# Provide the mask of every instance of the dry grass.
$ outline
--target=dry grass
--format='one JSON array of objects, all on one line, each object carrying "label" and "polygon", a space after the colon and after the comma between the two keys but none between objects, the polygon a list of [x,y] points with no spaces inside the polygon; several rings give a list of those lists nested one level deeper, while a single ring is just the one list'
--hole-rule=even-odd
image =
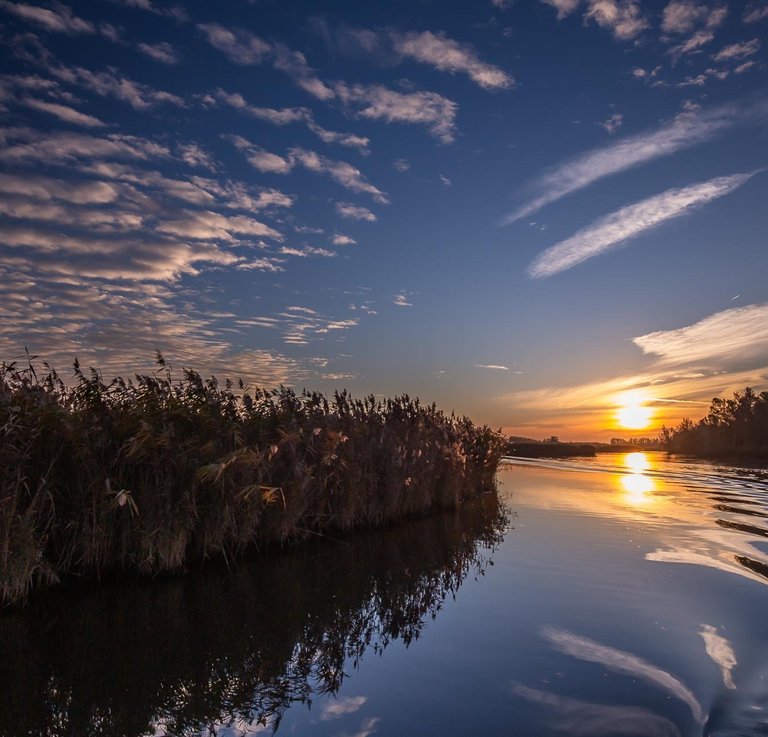
[{"label": "dry grass", "polygon": [[247,549],[313,534],[384,524],[392,520],[436,508],[454,508],[462,499],[492,488],[503,444],[500,434],[404,396],[379,402],[372,396],[358,401],[342,391],[329,398],[319,393],[236,387],[186,369],[178,380],[158,355],[158,373],[104,382],[97,371],[84,372],[75,364],[75,381],[67,386],[47,364],[43,375],[32,365],[0,365],[0,602],[22,601],[31,588],[74,574],[96,579],[111,572],[155,573],[182,570],[188,565],[213,556],[230,559]]}]

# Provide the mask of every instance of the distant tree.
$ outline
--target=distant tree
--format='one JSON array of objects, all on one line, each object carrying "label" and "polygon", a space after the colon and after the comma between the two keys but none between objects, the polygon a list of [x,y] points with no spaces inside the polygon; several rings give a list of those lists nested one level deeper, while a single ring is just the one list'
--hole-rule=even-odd
[{"label": "distant tree", "polygon": [[768,458],[768,390],[758,394],[748,386],[742,393],[736,392],[732,399],[716,398],[712,400],[709,413],[697,423],[685,418],[677,428],[670,430],[663,426],[660,436],[670,452],[682,453],[710,457]]}]

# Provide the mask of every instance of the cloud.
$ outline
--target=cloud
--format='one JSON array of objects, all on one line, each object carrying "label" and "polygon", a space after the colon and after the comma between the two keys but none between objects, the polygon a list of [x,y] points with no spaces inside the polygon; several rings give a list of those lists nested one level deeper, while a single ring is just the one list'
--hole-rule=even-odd
[{"label": "cloud", "polygon": [[393,66],[407,59],[428,65],[438,70],[452,74],[464,74],[483,89],[492,91],[512,88],[515,83],[513,76],[496,65],[482,61],[473,47],[450,38],[441,32],[406,32],[391,30],[369,30],[340,25],[332,27],[325,21],[316,21],[315,25],[328,44],[335,50],[347,55],[359,57],[373,57],[385,66]]},{"label": "cloud", "polygon": [[535,278],[547,277],[568,269],[588,259],[601,254],[671,219],[682,216],[691,210],[728,194],[746,182],[754,173],[748,173],[716,178],[683,188],[673,189],[623,208],[599,219],[573,236],[545,250],[531,265],[528,270],[529,275]]},{"label": "cloud", "polygon": [[763,111],[757,106],[750,108],[741,108],[734,106],[724,106],[704,113],[696,112],[686,112],[676,117],[672,122],[652,131],[620,139],[606,146],[592,150],[553,168],[533,183],[532,190],[537,193],[531,200],[503,219],[501,224],[508,224],[527,216],[567,195],[582,189],[602,179],[709,140],[722,131],[739,123],[753,120]]},{"label": "cloud", "polygon": [[122,75],[115,68],[109,68],[105,71],[96,72],[80,67],[52,66],[50,71],[56,78],[66,83],[83,87],[103,97],[113,97],[128,103],[133,108],[139,110],[146,110],[158,104],[170,104],[179,107],[183,107],[187,104],[181,97],[134,81]]},{"label": "cloud", "polygon": [[357,148],[363,154],[368,153],[369,138],[349,133],[332,131],[323,128],[311,119],[306,122],[309,129],[322,140],[326,143],[338,144],[347,147],[352,147]]},{"label": "cloud", "polygon": [[393,298],[393,302],[396,306],[401,307],[411,307],[414,305],[408,301],[408,297],[404,291],[398,294]]},{"label": "cloud", "polygon": [[313,172],[329,176],[335,181],[344,187],[352,191],[371,195],[375,201],[384,204],[390,202],[383,192],[367,181],[359,170],[347,162],[329,159],[312,151],[297,147],[289,149],[289,160],[295,165],[300,165]]},{"label": "cloud", "polygon": [[239,65],[250,65],[259,64],[272,52],[272,46],[250,32],[240,29],[230,30],[216,23],[198,24],[197,28],[204,34],[209,44],[223,53],[232,62]]},{"label": "cloud", "polygon": [[509,367],[503,365],[489,364],[474,364],[475,367],[480,368],[486,369],[497,370],[510,371]]},{"label": "cloud", "polygon": [[557,10],[557,18],[562,19],[576,10],[581,3],[581,0],[542,0],[540,1],[553,7]]},{"label": "cloud", "polygon": [[161,42],[152,44],[141,42],[136,45],[142,53],[155,60],[164,64],[170,65],[174,65],[178,64],[180,60],[175,50],[171,44],[167,42]]},{"label": "cloud", "polygon": [[610,30],[616,39],[623,40],[632,40],[650,25],[642,14],[639,3],[634,0],[589,0],[588,9],[585,15],[585,19],[594,21],[599,25]]},{"label": "cloud", "polygon": [[692,325],[672,330],[659,331],[636,337],[633,341],[644,353],[659,356],[663,365],[692,364],[715,361],[720,366],[768,356],[768,304],[755,304],[749,306],[734,308],[713,314]]},{"label": "cloud", "polygon": [[[694,0],[673,0],[664,8],[662,20],[662,30],[667,34],[686,35],[690,36],[686,40],[670,48],[668,52],[676,61],[681,55],[696,51],[714,39],[714,32],[724,21],[728,13],[727,5],[720,5],[698,2]],[[672,41],[672,37],[668,35],[661,40]]]},{"label": "cloud", "polygon": [[[6,146],[0,149],[0,160],[9,163],[27,163],[44,161],[49,164],[61,164],[77,160],[87,160],[107,158],[144,160],[170,158],[171,154],[168,148],[160,144],[138,137],[119,134],[110,134],[104,137],[98,137],[81,133],[67,132],[54,132],[49,134],[29,129],[7,129],[0,129],[0,135],[6,139]],[[15,141],[12,145],[8,145],[8,141]]]},{"label": "cloud", "polygon": [[282,240],[282,236],[279,232],[255,219],[243,216],[226,216],[210,211],[200,211],[182,210],[177,213],[177,218],[170,220],[162,220],[155,226],[158,232],[185,238],[224,241],[235,241],[236,237],[242,235],[258,237],[265,237]]},{"label": "cloud", "polygon": [[288,75],[296,85],[311,95],[323,101],[328,101],[335,96],[334,91],[317,77],[307,62],[305,56],[300,52],[292,50],[281,43],[274,46],[274,67]]},{"label": "cloud", "polygon": [[84,180],[68,181],[30,174],[14,174],[0,173],[0,191],[6,195],[14,195],[28,197],[42,202],[57,200],[77,204],[101,205],[115,201],[119,195],[117,188],[109,183]]},{"label": "cloud", "polygon": [[90,128],[103,127],[107,125],[97,118],[80,112],[68,106],[32,98],[24,98],[19,102],[25,106],[43,112],[50,114],[65,122]]},{"label": "cloud", "polygon": [[712,56],[714,61],[719,62],[744,59],[746,57],[755,54],[759,50],[761,45],[759,40],[756,38],[746,42],[736,43],[728,45]]},{"label": "cloud", "polygon": [[357,243],[356,240],[346,235],[337,233],[333,235],[331,240],[334,245],[340,246],[353,245]]},{"label": "cloud", "polygon": [[706,717],[701,706],[689,688],[671,674],[637,656],[591,640],[556,627],[544,627],[541,634],[555,648],[561,652],[579,659],[600,664],[613,672],[646,682],[663,690],[687,705],[698,722],[703,723]]},{"label": "cloud", "polygon": [[368,209],[364,207],[357,206],[350,203],[342,202],[337,202],[335,206],[336,211],[342,218],[356,220],[360,220],[370,222],[376,222],[377,218],[375,214]]},{"label": "cloud", "polygon": [[217,23],[199,24],[196,26],[205,36],[210,45],[222,52],[233,63],[246,66],[260,64],[266,61],[270,62],[275,68],[291,77],[295,84],[316,98],[325,101],[334,98],[334,91],[318,78],[307,62],[305,57],[301,52],[295,51],[280,43],[271,44],[243,29],[229,29]]},{"label": "cloud", "polygon": [[768,18],[768,5],[753,3],[746,8],[743,17],[743,21],[750,24],[759,22]]},{"label": "cloud", "polygon": [[13,3],[6,0],[0,0],[0,8],[24,20],[41,26],[50,31],[64,33],[68,35],[89,34],[96,34],[96,28],[93,23],[80,18],[74,15],[69,7],[59,2],[51,2],[47,8],[23,3]]},{"label": "cloud", "polygon": [[623,114],[617,113],[613,113],[609,118],[597,124],[612,135],[620,128],[623,123]]},{"label": "cloud", "polygon": [[474,50],[469,46],[448,38],[442,33],[435,34],[429,31],[420,33],[392,33],[391,35],[395,51],[401,55],[432,66],[439,70],[454,73],[463,73],[482,88],[489,90],[509,89],[515,84],[512,76],[498,67],[481,61]]},{"label": "cloud", "polygon": [[298,166],[319,174],[327,175],[342,186],[352,191],[371,195],[375,201],[384,204],[389,202],[387,195],[369,182],[357,168],[347,162],[327,158],[313,151],[297,147],[290,148],[285,157],[269,152],[239,136],[229,134],[224,138],[244,153],[249,163],[255,168],[262,172],[285,174]]},{"label": "cloud", "polygon": [[237,93],[229,93],[219,88],[212,95],[206,96],[205,101],[220,102],[260,120],[279,126],[300,122],[306,124],[310,131],[327,143],[356,148],[362,153],[367,153],[369,138],[353,134],[327,130],[316,123],[311,111],[305,107],[276,109],[250,105],[243,96]]},{"label": "cloud", "polygon": [[403,173],[410,170],[411,167],[409,162],[404,159],[398,159],[393,162],[393,166],[398,172]]},{"label": "cloud", "polygon": [[150,0],[110,0],[117,4],[139,9],[158,15],[172,17],[179,21],[188,21],[188,16],[183,7],[179,6],[168,6],[160,7],[156,5]]},{"label": "cloud", "polygon": [[288,246],[284,246],[279,249],[279,254],[282,255],[299,257],[304,258],[312,256],[318,256],[326,258],[333,258],[338,255],[336,252],[326,249],[304,245],[300,247]]},{"label": "cloud", "polygon": [[231,135],[224,137],[237,148],[245,153],[247,161],[255,168],[259,171],[265,173],[271,173],[286,174],[291,171],[294,165],[290,159],[271,153],[239,136]]},{"label": "cloud", "polygon": [[452,143],[457,135],[455,122],[458,106],[455,102],[434,92],[421,92],[400,93],[379,85],[351,85],[339,81],[334,88],[340,100],[351,110],[356,117],[398,123],[427,125],[429,132],[443,143]]},{"label": "cloud", "polygon": [[694,0],[672,0],[664,9],[662,16],[662,30],[667,33],[687,34],[699,27],[715,28],[722,24],[728,12],[726,5],[714,5]]},{"label": "cloud", "polygon": [[215,161],[208,152],[203,149],[199,144],[194,143],[178,144],[177,149],[181,159],[189,166],[204,168],[212,172],[217,171],[218,167]]}]

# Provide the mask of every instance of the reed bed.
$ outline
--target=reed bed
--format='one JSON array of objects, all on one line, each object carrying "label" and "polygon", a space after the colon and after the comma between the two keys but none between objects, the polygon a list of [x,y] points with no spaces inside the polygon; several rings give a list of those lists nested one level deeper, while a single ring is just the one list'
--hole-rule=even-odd
[{"label": "reed bed", "polygon": [[317,392],[251,388],[186,370],[176,379],[160,354],[157,373],[105,382],[98,371],[74,365],[74,381],[66,384],[47,363],[39,373],[34,365],[0,364],[0,602],[22,602],[31,589],[73,575],[96,579],[111,573],[152,574],[181,571],[210,557],[233,559],[245,551],[312,535],[385,524],[401,517],[459,505],[463,499],[494,488],[495,471],[504,446],[501,434],[408,397],[354,399],[344,390],[329,398]]}]

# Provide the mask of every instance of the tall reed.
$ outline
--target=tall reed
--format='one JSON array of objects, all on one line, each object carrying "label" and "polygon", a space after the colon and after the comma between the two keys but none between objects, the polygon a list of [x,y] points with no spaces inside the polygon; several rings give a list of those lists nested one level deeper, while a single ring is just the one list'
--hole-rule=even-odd
[{"label": "tall reed", "polygon": [[0,364],[0,602],[22,601],[31,588],[74,574],[96,579],[111,572],[154,573],[179,570],[212,556],[230,559],[246,550],[313,534],[384,524],[397,518],[433,509],[455,507],[465,498],[493,488],[496,467],[504,448],[500,434],[462,417],[449,416],[406,395],[381,401],[374,398],[354,399],[345,390],[329,398],[318,392],[249,388],[187,370],[176,380],[160,355],[156,374],[104,382],[99,372],[74,366],[74,381],[68,386],[47,363],[43,374],[33,365]]}]

